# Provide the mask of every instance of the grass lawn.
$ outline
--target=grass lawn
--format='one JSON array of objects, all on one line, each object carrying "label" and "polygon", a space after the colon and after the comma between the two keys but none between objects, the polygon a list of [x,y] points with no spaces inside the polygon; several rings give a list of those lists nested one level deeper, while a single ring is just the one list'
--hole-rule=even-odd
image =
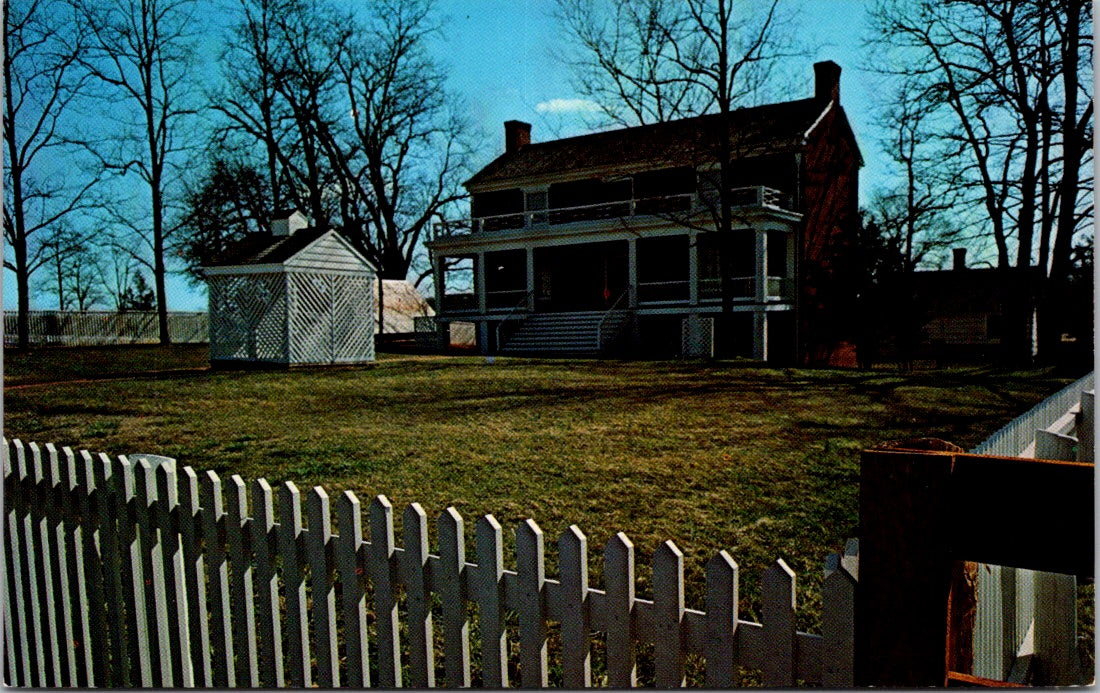
[{"label": "grass lawn", "polygon": [[[5,436],[120,454],[146,452],[168,455],[196,468],[307,486],[321,483],[331,492],[352,488],[365,505],[376,494],[386,494],[399,510],[417,500],[433,518],[450,504],[463,514],[471,543],[475,519],[491,512],[509,529],[532,516],[547,534],[549,572],[554,575],[556,537],[574,522],[588,535],[594,585],[601,584],[598,555],[613,533],[624,530],[637,545],[641,596],[647,597],[648,557],[659,542],[671,538],[685,552],[689,607],[702,608],[702,565],[720,549],[728,549],[741,566],[743,617],[758,618],[759,574],[776,558],[784,557],[799,577],[800,628],[817,632],[823,559],[857,533],[859,450],[891,440],[932,435],[971,448],[1014,417],[1070,381],[1045,371],[1000,372],[978,369],[911,373],[746,368],[736,363],[572,361],[390,356],[364,367],[273,372],[207,371],[205,346],[43,350],[5,354]],[[160,376],[140,374],[151,369],[174,371]]]}]

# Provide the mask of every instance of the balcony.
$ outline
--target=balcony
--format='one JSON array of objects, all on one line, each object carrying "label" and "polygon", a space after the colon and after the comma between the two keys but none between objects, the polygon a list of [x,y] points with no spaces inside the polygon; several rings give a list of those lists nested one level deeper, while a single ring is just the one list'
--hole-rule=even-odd
[{"label": "balcony", "polygon": [[[529,228],[544,228],[578,222],[639,217],[675,218],[695,214],[703,209],[697,193],[634,199],[573,207],[545,209],[435,223],[434,228],[437,238]],[[791,210],[791,196],[774,189],[760,186],[731,189],[731,206],[735,208],[754,207],[781,210]]]}]

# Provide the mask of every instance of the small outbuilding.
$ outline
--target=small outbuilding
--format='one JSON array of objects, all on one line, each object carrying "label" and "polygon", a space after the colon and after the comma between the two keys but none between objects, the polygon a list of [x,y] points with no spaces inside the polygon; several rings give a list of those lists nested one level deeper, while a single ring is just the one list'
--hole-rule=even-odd
[{"label": "small outbuilding", "polygon": [[374,361],[375,293],[376,270],[354,243],[335,229],[310,228],[301,213],[294,211],[274,220],[271,234],[260,233],[247,237],[203,269],[208,285],[211,363],[215,365],[264,365],[279,366],[360,363]]}]

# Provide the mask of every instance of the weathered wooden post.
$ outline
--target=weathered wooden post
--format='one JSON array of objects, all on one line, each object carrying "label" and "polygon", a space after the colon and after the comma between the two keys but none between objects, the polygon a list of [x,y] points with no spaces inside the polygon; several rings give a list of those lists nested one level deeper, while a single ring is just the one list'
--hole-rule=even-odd
[{"label": "weathered wooden post", "polygon": [[[860,562],[856,601],[856,686],[945,686],[950,678],[967,679],[952,669],[968,646],[959,601],[965,601],[965,581],[956,579],[959,561],[972,561],[1086,576],[1093,574],[1093,464],[971,455],[944,441],[925,439],[863,451],[861,469],[860,508]],[[1028,518],[1007,528],[1004,521],[1019,514],[1024,506]]]}]

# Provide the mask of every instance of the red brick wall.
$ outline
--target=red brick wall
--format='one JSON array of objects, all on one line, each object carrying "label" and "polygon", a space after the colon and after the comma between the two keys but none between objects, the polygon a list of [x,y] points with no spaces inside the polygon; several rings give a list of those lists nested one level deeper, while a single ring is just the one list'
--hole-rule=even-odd
[{"label": "red brick wall", "polygon": [[853,318],[846,309],[845,277],[838,271],[858,220],[858,152],[841,110],[833,109],[815,129],[804,156],[802,171],[803,230],[802,234],[799,339],[802,362],[812,365],[855,365],[854,360],[843,356],[850,353],[851,332],[844,322]]}]

